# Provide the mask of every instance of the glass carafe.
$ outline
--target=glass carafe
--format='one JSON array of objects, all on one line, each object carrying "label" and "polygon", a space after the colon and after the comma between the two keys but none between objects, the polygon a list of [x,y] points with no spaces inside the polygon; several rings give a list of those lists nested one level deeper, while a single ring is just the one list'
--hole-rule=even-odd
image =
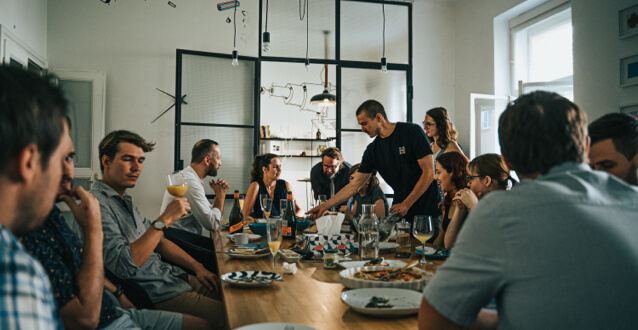
[{"label": "glass carafe", "polygon": [[361,217],[359,221],[359,260],[368,260],[378,258],[379,250],[379,223],[375,213],[375,204],[363,204]]}]

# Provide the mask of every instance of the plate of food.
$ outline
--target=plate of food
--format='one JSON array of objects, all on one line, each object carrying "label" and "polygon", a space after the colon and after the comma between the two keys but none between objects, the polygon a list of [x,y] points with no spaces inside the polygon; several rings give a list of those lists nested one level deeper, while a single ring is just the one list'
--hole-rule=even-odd
[{"label": "plate of food", "polygon": [[[450,250],[442,249],[438,249],[426,246],[425,249],[425,255],[426,259],[439,260],[444,260],[448,258],[450,254]],[[417,248],[416,246],[415,252],[420,255],[424,255],[422,246],[418,246]]]},{"label": "plate of food", "polygon": [[276,273],[264,271],[238,271],[224,274],[219,278],[223,281],[236,286],[245,287],[266,286],[270,284],[275,281],[283,281],[282,276]]},{"label": "plate of food", "polygon": [[373,289],[359,289],[344,291],[341,295],[341,300],[347,305],[355,311],[366,315],[384,317],[392,317],[407,316],[417,314],[419,310],[423,295],[419,292],[411,290],[390,288],[375,288]]},{"label": "plate of food", "polygon": [[344,268],[362,267],[367,266],[382,266],[396,268],[400,268],[406,265],[406,263],[402,261],[398,260],[385,260],[382,258],[373,259],[368,261],[348,261],[340,262],[339,265]]},{"label": "plate of food", "polygon": [[343,270],[339,274],[342,284],[348,288],[354,289],[363,288],[397,288],[421,291],[426,284],[426,280],[429,280],[433,275],[433,273],[427,273],[421,269],[415,268],[399,271],[387,277],[383,277],[399,269],[381,266],[355,267]]},{"label": "plate of food", "polygon": [[241,248],[231,249],[223,252],[233,258],[240,259],[255,259],[264,257],[270,255],[269,247],[266,247],[261,249],[247,248]]},{"label": "plate of food", "polygon": [[[395,243],[385,242],[379,242],[379,253],[389,253],[396,249],[400,247],[400,245]],[[353,247],[358,250],[359,246],[359,242],[353,242]]]},{"label": "plate of food", "polygon": [[[254,241],[260,239],[262,236],[250,233],[248,233],[249,237],[249,241]],[[224,235],[221,237],[227,238],[232,240],[232,236],[233,237],[238,234],[237,233],[233,233],[235,234]]]}]

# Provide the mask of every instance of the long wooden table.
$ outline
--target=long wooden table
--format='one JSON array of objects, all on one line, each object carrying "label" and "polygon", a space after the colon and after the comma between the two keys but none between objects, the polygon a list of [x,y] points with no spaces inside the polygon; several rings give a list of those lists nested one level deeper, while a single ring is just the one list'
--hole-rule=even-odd
[{"label": "long wooden table", "polygon": [[[226,283],[222,283],[222,291],[229,323],[231,329],[256,323],[279,322],[287,322],[301,324],[320,329],[417,329],[417,316],[394,318],[376,318],[360,314],[352,310],[340,300],[340,295],[346,289],[341,283],[338,275],[342,268],[332,269],[324,269],[323,263],[296,262],[298,271],[295,275],[283,274],[284,282],[275,282],[269,286],[250,288],[237,287]],[[234,259],[225,254],[216,254],[220,274],[238,271],[273,271],[272,256],[256,259],[244,260]],[[220,236],[227,235],[228,231],[213,233],[217,252],[232,249],[230,240]],[[422,257],[413,251],[420,243],[413,238],[410,259],[401,259],[406,262]],[[278,254],[276,264],[276,272],[281,274],[283,261]],[[442,261],[434,261],[434,266],[416,266],[432,272]],[[380,255],[386,259],[394,259],[395,252]],[[284,240],[282,248],[288,247],[293,241]],[[258,242],[266,242],[266,238],[262,237]],[[353,254],[353,261],[359,258]]]}]

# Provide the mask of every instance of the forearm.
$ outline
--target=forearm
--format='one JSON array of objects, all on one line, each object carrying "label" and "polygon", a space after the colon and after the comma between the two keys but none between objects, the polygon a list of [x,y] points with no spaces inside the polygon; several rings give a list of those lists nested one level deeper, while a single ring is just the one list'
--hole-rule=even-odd
[{"label": "forearm", "polygon": [[[347,201],[351,197],[358,193],[359,189],[359,185],[357,185],[357,182],[352,181],[344,187],[336,194],[325,203],[324,202],[324,207],[327,209],[337,206]],[[369,178],[367,177],[363,182]]]},{"label": "forearm", "polygon": [[467,211],[460,207],[456,207],[454,213],[445,233],[445,248],[448,249],[452,248],[464,219],[467,215]]},{"label": "forearm", "polygon": [[415,186],[411,192],[408,196],[403,202],[410,207],[422,196],[432,183],[434,177],[433,173],[424,171],[417,182]]},{"label": "forearm", "polygon": [[225,195],[221,194],[217,194],[215,197],[213,204],[213,208],[216,208],[220,210],[221,214],[223,214],[225,199]]},{"label": "forearm", "polygon": [[193,258],[178,246],[174,243],[167,239],[164,239],[157,247],[157,251],[164,259],[181,267],[196,272],[202,265],[202,264],[193,259]]},{"label": "forearm", "polygon": [[158,245],[163,234],[163,232],[154,228],[151,225],[147,230],[141,237],[134,242],[130,244],[130,249],[134,264],[138,267],[142,267],[142,266],[148,259],[154,251]]}]

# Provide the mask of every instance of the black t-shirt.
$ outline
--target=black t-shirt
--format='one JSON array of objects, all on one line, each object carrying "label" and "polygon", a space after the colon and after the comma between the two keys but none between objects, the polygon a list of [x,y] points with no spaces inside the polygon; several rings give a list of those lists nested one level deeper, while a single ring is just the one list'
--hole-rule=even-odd
[{"label": "black t-shirt", "polygon": [[[362,173],[370,173],[375,169],[383,178],[394,190],[393,205],[404,201],[414,188],[422,173],[418,160],[432,153],[428,139],[421,127],[415,124],[398,122],[392,134],[385,138],[377,136],[373,142],[369,144],[364,153],[359,170]],[[412,205],[405,218],[411,221],[414,215],[426,215],[437,216],[441,215],[438,205],[440,198],[436,183],[434,179],[424,194]]]}]

